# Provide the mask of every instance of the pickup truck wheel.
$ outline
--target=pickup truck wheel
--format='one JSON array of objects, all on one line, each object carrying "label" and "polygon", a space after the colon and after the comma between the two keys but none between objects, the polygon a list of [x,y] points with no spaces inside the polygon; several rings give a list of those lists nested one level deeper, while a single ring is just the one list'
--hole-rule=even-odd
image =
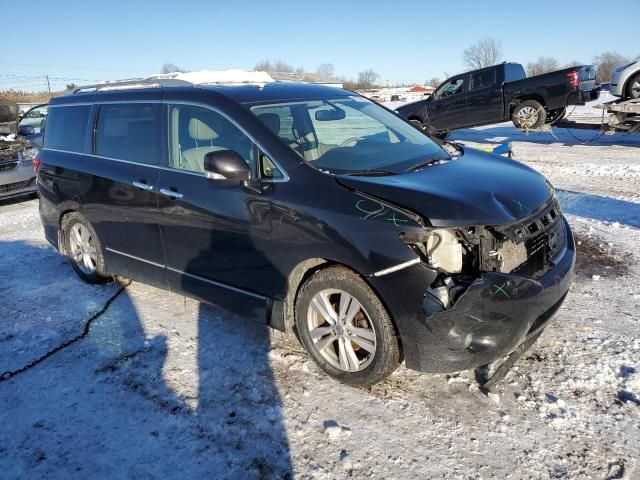
[{"label": "pickup truck wheel", "polygon": [[640,99],[640,73],[632,77],[628,85],[626,94],[627,98],[634,99]]},{"label": "pickup truck wheel", "polygon": [[331,267],[315,272],[305,283],[298,292],[295,309],[295,322],[299,339],[314,361],[329,375],[346,384],[354,386],[369,386],[382,380],[394,371],[400,365],[401,357],[399,341],[393,324],[383,304],[367,284],[355,273],[343,267]]},{"label": "pickup truck wheel", "polygon": [[546,110],[542,104],[534,100],[526,100],[519,104],[513,109],[512,116],[512,121],[517,128],[526,129],[536,129],[541,127],[545,123],[547,116]]}]

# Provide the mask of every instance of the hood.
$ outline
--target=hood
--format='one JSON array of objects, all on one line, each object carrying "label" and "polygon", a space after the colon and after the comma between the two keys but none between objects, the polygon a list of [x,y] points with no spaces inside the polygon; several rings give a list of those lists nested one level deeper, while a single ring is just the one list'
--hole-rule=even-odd
[{"label": "hood", "polygon": [[531,215],[547,202],[552,193],[551,187],[543,176],[534,170],[516,161],[497,155],[465,148],[464,155],[455,160],[431,165],[418,170],[397,175],[364,177],[336,176],[337,181],[347,187],[374,196],[418,213],[434,226],[498,225],[513,223]]},{"label": "hood", "polygon": [[5,136],[17,132],[18,114],[18,108],[15,103],[0,99],[0,136]]}]

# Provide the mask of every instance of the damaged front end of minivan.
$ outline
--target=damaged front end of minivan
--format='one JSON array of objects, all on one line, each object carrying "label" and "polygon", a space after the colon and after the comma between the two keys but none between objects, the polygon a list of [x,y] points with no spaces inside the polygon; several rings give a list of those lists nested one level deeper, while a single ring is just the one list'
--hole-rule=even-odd
[{"label": "damaged front end of minivan", "polygon": [[[499,361],[516,350],[522,354],[522,346],[529,348],[558,311],[568,291],[573,275],[575,252],[573,237],[556,199],[553,195],[547,203],[533,214],[517,222],[499,226],[479,225],[452,228],[430,227],[401,233],[402,239],[420,259],[422,268],[431,271],[431,284],[425,285],[419,314],[413,314],[409,327],[400,327],[407,367],[421,371],[448,372],[469,369]],[[404,292],[397,291],[393,298],[403,298]],[[402,336],[402,330],[409,328],[410,333]],[[407,284],[397,277],[397,285]]]}]

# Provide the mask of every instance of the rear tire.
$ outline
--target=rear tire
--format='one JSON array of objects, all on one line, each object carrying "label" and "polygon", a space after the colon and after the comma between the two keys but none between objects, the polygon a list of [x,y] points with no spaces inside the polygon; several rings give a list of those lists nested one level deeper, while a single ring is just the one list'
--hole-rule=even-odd
[{"label": "rear tire", "polygon": [[64,249],[71,262],[72,266],[81,279],[90,284],[98,284],[103,283],[109,279],[104,264],[104,260],[101,243],[91,224],[81,215],[77,211],[64,216],[61,223],[61,228],[63,235]]},{"label": "rear tire", "polygon": [[541,127],[545,123],[547,116],[546,110],[542,104],[535,100],[526,100],[515,106],[512,113],[512,121],[517,128],[524,129],[536,129]]},{"label": "rear tire", "polygon": [[396,370],[401,361],[400,344],[393,324],[384,306],[374,292],[357,274],[343,267],[329,267],[313,274],[303,285],[297,295],[295,314],[296,329],[301,342],[315,363],[330,376],[346,384],[354,386],[368,386],[379,382]]},{"label": "rear tire", "polygon": [[640,98],[640,72],[633,77],[629,81],[628,85],[627,85],[625,94],[625,98],[630,99],[636,99]]}]

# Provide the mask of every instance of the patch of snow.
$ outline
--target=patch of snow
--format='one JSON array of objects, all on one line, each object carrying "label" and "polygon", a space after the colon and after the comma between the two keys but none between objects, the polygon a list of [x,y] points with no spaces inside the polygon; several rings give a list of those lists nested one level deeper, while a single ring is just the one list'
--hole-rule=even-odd
[{"label": "patch of snow", "polygon": [[166,74],[155,74],[148,77],[149,80],[158,79],[173,79],[186,81],[195,84],[233,84],[254,83],[259,84],[270,83],[275,81],[267,72],[259,71],[246,71],[238,69],[231,69],[227,70],[215,71],[206,70],[187,72],[178,72]]}]

